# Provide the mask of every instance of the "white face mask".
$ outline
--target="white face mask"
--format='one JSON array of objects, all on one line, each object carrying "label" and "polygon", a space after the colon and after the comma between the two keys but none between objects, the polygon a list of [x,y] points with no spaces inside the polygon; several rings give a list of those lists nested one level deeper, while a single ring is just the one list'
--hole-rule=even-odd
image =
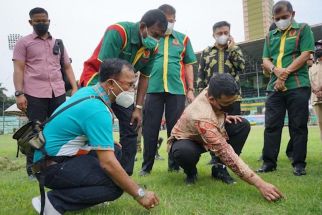
[{"label": "white face mask", "polygon": [[229,37],[229,36],[224,34],[218,37],[215,37],[216,41],[219,45],[226,45],[228,41]]},{"label": "white face mask", "polygon": [[174,24],[175,23],[168,22],[167,31],[166,29],[165,35],[169,35],[173,32]]},{"label": "white face mask", "polygon": [[127,108],[131,106],[133,103],[134,105],[134,92],[126,91],[121,92],[119,95],[116,96],[116,104],[117,104],[125,108]]},{"label": "white face mask", "polygon": [[127,108],[134,104],[134,91],[124,91],[120,85],[114,80],[113,80],[122,91],[121,93],[116,96],[114,92],[112,91],[111,91],[116,98],[115,103],[125,108]]},{"label": "white face mask", "polygon": [[292,17],[291,17],[287,19],[280,19],[279,21],[275,22],[275,23],[278,29],[279,28],[281,30],[285,30],[291,25],[291,21]]}]

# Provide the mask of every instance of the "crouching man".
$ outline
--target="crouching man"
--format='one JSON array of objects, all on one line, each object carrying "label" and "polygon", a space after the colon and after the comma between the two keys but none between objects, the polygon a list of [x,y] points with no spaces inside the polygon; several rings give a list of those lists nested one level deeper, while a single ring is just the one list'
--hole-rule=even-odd
[{"label": "crouching man", "polygon": [[[119,162],[120,158],[119,153],[121,148],[116,144],[114,146],[112,122],[113,115],[109,105],[117,99],[128,99],[127,94],[132,92],[135,81],[135,77],[132,65],[125,60],[115,59],[109,59],[102,63],[100,69],[100,82],[93,86],[83,88],[76,93],[67,101],[58,108],[56,112],[74,102],[86,97],[92,96],[92,98],[84,100],[70,107],[59,114],[45,125],[43,132],[46,141],[44,149],[48,155],[41,174],[44,179],[44,186],[52,190],[46,193],[44,214],[62,214],[67,211],[79,210],[90,207],[103,202],[116,200],[122,195],[123,191],[134,197],[139,204],[148,209],[155,207],[159,202],[158,197],[152,192],[142,189],[130,178],[122,167]],[[31,200],[34,207],[39,213],[40,209],[40,197],[36,197]],[[36,150],[34,157],[34,163],[44,158],[43,152]]]},{"label": "crouching man", "polygon": [[[176,162],[183,168],[186,175],[186,184],[193,184],[197,179],[197,170],[196,165],[198,162],[201,154],[207,151],[211,151],[215,153],[225,165],[226,165],[242,179],[250,184],[255,186],[268,201],[274,201],[282,198],[282,193],[274,186],[264,181],[245,164],[238,156],[241,152],[250,130],[249,122],[237,116],[230,116],[225,114],[238,97],[238,88],[234,78],[230,75],[225,73],[213,76],[210,80],[208,88],[201,92],[199,96],[187,107],[173,129],[169,141],[170,150]],[[217,166],[212,166],[212,176],[215,178],[220,178],[220,174],[224,174]]]}]

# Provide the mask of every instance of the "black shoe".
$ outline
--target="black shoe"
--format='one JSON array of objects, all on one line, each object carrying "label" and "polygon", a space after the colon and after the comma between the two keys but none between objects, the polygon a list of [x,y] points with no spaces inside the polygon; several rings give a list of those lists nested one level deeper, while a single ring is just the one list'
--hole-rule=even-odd
[{"label": "black shoe", "polygon": [[212,177],[215,179],[220,180],[225,183],[228,184],[235,184],[236,182],[230,175],[228,172],[226,167],[221,165],[216,165],[218,166],[213,166],[212,169]]},{"label": "black shoe", "polygon": [[158,141],[157,146],[158,150],[160,148],[163,141],[163,138],[161,137],[159,137],[157,143]]},{"label": "black shoe", "polygon": [[261,168],[255,171],[258,173],[264,173],[271,172],[276,170],[276,167],[272,165],[269,165],[264,163],[261,167]]},{"label": "black shoe", "polygon": [[197,179],[197,174],[189,176],[188,177],[188,174],[185,180],[186,185],[192,185],[196,183]]},{"label": "black shoe", "polygon": [[293,173],[295,176],[299,176],[306,175],[306,171],[304,167],[294,167],[293,172]]},{"label": "black shoe", "polygon": [[150,172],[142,170],[140,170],[139,175],[140,176],[144,177],[150,175]]}]

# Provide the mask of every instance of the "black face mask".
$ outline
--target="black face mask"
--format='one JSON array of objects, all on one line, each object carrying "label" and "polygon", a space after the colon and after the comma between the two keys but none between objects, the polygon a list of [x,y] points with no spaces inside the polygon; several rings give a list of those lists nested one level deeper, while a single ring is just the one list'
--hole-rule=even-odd
[{"label": "black face mask", "polygon": [[322,49],[318,49],[320,50],[316,50],[315,53],[315,58],[319,58],[322,57]]},{"label": "black face mask", "polygon": [[232,113],[233,109],[234,109],[234,105],[232,103],[231,105],[225,106],[223,106],[219,105],[222,111],[226,113]]},{"label": "black face mask", "polygon": [[42,23],[38,23],[38,24],[33,25],[33,27],[35,31],[38,36],[42,36],[46,34],[47,33],[49,28],[49,24]]}]

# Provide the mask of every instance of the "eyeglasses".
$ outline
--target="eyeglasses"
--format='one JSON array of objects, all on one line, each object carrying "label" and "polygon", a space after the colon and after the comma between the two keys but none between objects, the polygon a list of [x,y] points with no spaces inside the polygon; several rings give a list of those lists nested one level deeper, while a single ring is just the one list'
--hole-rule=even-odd
[{"label": "eyeglasses", "polygon": [[123,84],[127,86],[131,89],[135,89],[136,86],[135,83],[131,82],[131,83],[125,81],[117,80],[115,81]]}]

